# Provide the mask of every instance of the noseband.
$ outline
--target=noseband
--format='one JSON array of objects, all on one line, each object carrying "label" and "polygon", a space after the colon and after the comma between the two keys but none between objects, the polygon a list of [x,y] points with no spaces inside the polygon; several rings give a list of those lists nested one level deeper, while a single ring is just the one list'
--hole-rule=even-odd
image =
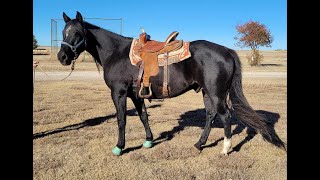
[{"label": "noseband", "polygon": [[68,45],[66,46],[70,47],[74,54],[74,60],[78,58],[79,54],[78,54],[77,50],[84,42],[85,46],[85,49],[87,44],[86,41],[86,31],[84,27],[82,32],[84,33],[80,33],[83,35],[83,39],[78,43],[76,45],[72,45],[68,43],[63,40],[61,43],[61,44]]},{"label": "noseband", "polygon": [[85,39],[84,39],[77,44],[73,46],[68,43],[64,41],[61,42],[61,44],[64,44],[70,47],[74,54],[75,54],[74,58],[76,59],[78,57],[77,48],[81,46],[79,45],[82,45],[85,41]]}]

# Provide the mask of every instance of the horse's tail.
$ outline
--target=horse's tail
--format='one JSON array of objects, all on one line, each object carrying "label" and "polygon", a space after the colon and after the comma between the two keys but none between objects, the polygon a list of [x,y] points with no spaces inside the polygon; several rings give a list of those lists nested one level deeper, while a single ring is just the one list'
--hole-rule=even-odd
[{"label": "horse's tail", "polygon": [[230,89],[230,97],[234,111],[238,119],[244,124],[254,129],[262,135],[263,139],[273,144],[282,149],[287,150],[282,140],[279,138],[271,124],[265,119],[257,114],[249,104],[245,97],[243,93],[242,84],[241,63],[237,54],[235,51],[230,49],[230,53],[233,57],[234,61],[234,72],[232,82]]}]

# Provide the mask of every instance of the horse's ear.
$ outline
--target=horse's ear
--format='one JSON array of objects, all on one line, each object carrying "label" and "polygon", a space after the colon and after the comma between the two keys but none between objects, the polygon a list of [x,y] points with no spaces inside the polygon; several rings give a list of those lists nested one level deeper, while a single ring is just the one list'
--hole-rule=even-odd
[{"label": "horse's ear", "polygon": [[70,21],[71,20],[63,11],[63,18],[66,23]]},{"label": "horse's ear", "polygon": [[77,10],[76,18],[82,25],[83,21],[83,18],[81,14],[81,12],[80,14]]}]

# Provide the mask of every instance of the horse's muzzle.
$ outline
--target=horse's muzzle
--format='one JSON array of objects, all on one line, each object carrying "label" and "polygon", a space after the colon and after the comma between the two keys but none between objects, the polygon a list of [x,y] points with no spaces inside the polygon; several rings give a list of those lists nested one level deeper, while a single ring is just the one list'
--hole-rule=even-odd
[{"label": "horse's muzzle", "polygon": [[57,54],[58,61],[59,60],[62,65],[66,66],[71,64],[71,60],[66,53],[65,53],[61,51]]}]

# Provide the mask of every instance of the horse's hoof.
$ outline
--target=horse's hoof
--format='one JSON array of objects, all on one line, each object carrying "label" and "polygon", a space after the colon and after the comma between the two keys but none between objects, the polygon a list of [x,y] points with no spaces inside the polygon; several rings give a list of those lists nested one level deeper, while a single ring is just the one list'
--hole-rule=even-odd
[{"label": "horse's hoof", "polygon": [[145,141],[143,144],[144,147],[147,148],[151,148],[153,144],[152,141]]},{"label": "horse's hoof", "polygon": [[228,156],[228,151],[222,150],[223,151],[219,152],[225,156]]},{"label": "horse's hoof", "polygon": [[200,144],[196,143],[195,145],[194,143],[194,148],[195,146],[200,153],[202,149]]},{"label": "horse's hoof", "polygon": [[118,156],[121,155],[122,151],[122,149],[121,149],[116,146],[116,148],[115,146],[112,150],[112,153]]},{"label": "horse's hoof", "polygon": [[225,155],[226,156],[228,156],[228,152],[231,148],[231,138],[227,139],[229,138],[224,137],[224,142],[223,147],[221,153]]}]

